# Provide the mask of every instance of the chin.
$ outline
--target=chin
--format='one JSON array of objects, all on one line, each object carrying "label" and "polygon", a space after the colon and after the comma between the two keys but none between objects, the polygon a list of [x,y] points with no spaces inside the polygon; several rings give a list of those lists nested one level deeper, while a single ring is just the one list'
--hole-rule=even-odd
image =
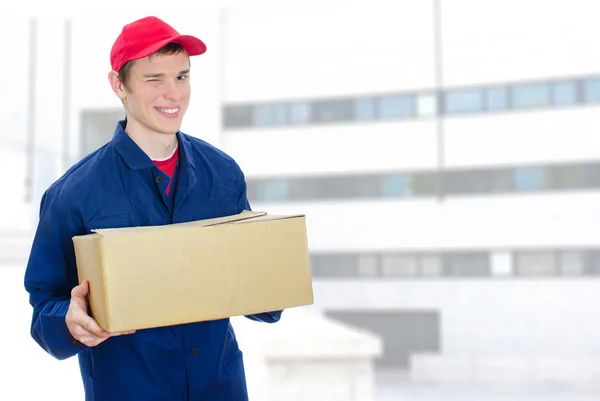
[{"label": "chin", "polygon": [[157,130],[159,132],[166,135],[171,135],[176,133],[180,130],[181,124],[179,121],[178,123],[168,124],[162,124],[158,125]]}]

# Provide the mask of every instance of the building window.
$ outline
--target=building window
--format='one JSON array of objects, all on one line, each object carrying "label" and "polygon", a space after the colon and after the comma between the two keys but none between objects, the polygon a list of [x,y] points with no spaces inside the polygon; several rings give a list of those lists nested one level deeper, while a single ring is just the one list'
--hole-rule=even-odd
[{"label": "building window", "polygon": [[591,164],[583,165],[579,166],[579,174],[581,175],[582,185],[583,188],[600,188],[600,163],[589,163]]},{"label": "building window", "polygon": [[284,179],[277,179],[275,180],[268,180],[263,183],[263,192],[261,200],[267,202],[277,202],[284,201],[289,199],[289,181]]},{"label": "building window", "polygon": [[361,254],[322,254],[311,256],[311,264],[315,276],[326,278],[354,278],[359,277],[374,278],[379,276],[378,269],[378,257],[375,255]]},{"label": "building window", "polygon": [[491,272],[493,276],[498,277],[509,277],[513,275],[513,263],[512,254],[509,252],[494,252],[491,256]]},{"label": "building window", "polygon": [[572,105],[576,103],[577,99],[577,95],[576,86],[574,82],[561,82],[553,84],[553,101],[555,105],[560,106]]},{"label": "building window", "polygon": [[381,176],[373,175],[368,175],[362,175],[354,177],[353,182],[354,190],[358,197],[365,198],[381,198]]},{"label": "building window", "polygon": [[518,191],[529,191],[540,190],[544,188],[545,180],[544,169],[540,167],[525,167],[516,169],[514,173],[515,187]]},{"label": "building window", "polygon": [[498,169],[490,172],[489,176],[490,178],[490,193],[507,193],[513,191],[514,186],[512,173],[510,169]]},{"label": "building window", "polygon": [[470,171],[451,171],[446,173],[444,178],[445,190],[446,194],[479,194],[492,192],[491,187],[493,183],[492,179],[493,171]]},{"label": "building window", "polygon": [[444,255],[444,263],[443,267],[445,276],[454,277],[484,277],[490,275],[490,263],[488,254],[483,252],[474,252],[470,253],[451,253]]},{"label": "building window", "polygon": [[225,108],[223,116],[223,122],[224,126],[229,128],[248,127],[252,126],[253,120],[253,111],[251,106],[229,106]]},{"label": "building window", "polygon": [[273,126],[282,125],[286,124],[287,120],[287,109],[285,105],[281,104],[274,105],[259,105],[255,106],[253,111],[254,113],[253,120],[255,126]]},{"label": "building window", "polygon": [[320,193],[319,181],[317,179],[299,178],[291,179],[290,188],[290,199],[298,200],[319,199]]},{"label": "building window", "polygon": [[93,152],[111,140],[114,134],[118,121],[125,119],[124,111],[120,109],[108,109],[104,110],[84,110],[81,115],[80,138],[80,153],[82,157]]},{"label": "building window", "polygon": [[318,101],[313,104],[313,121],[321,123],[331,123],[336,122],[349,121],[353,119],[354,109],[353,101],[348,100],[334,100],[330,101]]},{"label": "building window", "polygon": [[328,199],[344,199],[361,197],[362,193],[360,186],[356,185],[358,178],[354,176],[343,176],[339,177],[327,177],[318,179],[319,192],[318,194],[319,198]]},{"label": "building window", "polygon": [[399,197],[403,196],[410,195],[410,186],[409,177],[405,175],[391,175],[383,177],[382,197]]},{"label": "building window", "polygon": [[517,252],[515,256],[516,275],[521,276],[552,276],[556,275],[556,258],[554,252],[550,251],[525,251],[521,252]]},{"label": "building window", "polygon": [[422,95],[418,96],[417,101],[417,114],[421,117],[429,117],[437,115],[437,96],[429,94],[427,95]]},{"label": "building window", "polygon": [[552,166],[547,168],[548,175],[549,187],[556,189],[573,189],[583,187],[581,168],[578,166],[567,165],[563,166]]},{"label": "building window", "polygon": [[435,255],[425,255],[420,257],[420,270],[421,276],[428,277],[437,277],[442,276],[442,264],[439,256]]},{"label": "building window", "polygon": [[252,181],[247,182],[247,192],[246,196],[250,203],[254,201],[260,201],[261,199],[261,189],[264,184],[260,181],[254,181],[250,180]]},{"label": "building window", "polygon": [[288,178],[281,182],[266,180],[248,180],[249,199],[268,199],[280,201],[287,200],[385,198],[416,197],[430,197],[438,194],[438,181],[443,179],[443,193],[450,196],[457,195],[480,195],[521,192],[575,190],[594,188],[600,188],[600,163],[572,164],[472,170],[447,170],[440,172],[424,171],[382,174],[345,175],[325,177]]},{"label": "building window", "polygon": [[307,124],[311,119],[310,111],[310,107],[308,103],[297,102],[299,103],[293,103],[289,105],[289,116],[290,124],[294,125]]},{"label": "building window", "polygon": [[535,108],[549,105],[550,91],[549,85],[545,84],[529,84],[527,85],[517,86],[513,87],[513,99],[512,104],[515,109]]},{"label": "building window", "polygon": [[528,109],[553,106],[562,107],[575,105],[581,102],[588,103],[600,103],[600,76],[573,80],[563,80],[552,82],[541,82],[508,86],[499,86],[459,89],[440,92],[416,94],[410,93],[377,96],[349,99],[302,101],[268,105],[262,104],[228,105],[223,107],[222,123],[224,128],[262,127],[286,125],[301,125],[309,123],[328,123],[348,121],[370,121],[378,119],[393,119],[436,116],[440,113],[451,115],[474,113],[497,112],[510,109]]},{"label": "building window", "polygon": [[410,277],[418,275],[418,258],[414,255],[395,255],[392,254],[388,255],[384,255],[382,259],[382,274],[387,277]]},{"label": "building window", "polygon": [[411,96],[387,96],[379,99],[378,106],[378,116],[383,119],[394,118],[406,118],[414,116],[414,98]]},{"label": "building window", "polygon": [[378,260],[377,256],[373,255],[357,255],[357,272],[360,277],[378,277]]},{"label": "building window", "polygon": [[561,275],[566,276],[580,276],[584,274],[586,269],[585,257],[585,253],[580,251],[564,251],[559,253],[559,267]]},{"label": "building window", "polygon": [[354,100],[354,111],[355,119],[360,121],[365,120],[373,120],[376,116],[376,103],[374,99],[370,98],[363,98]]},{"label": "building window", "polygon": [[492,88],[486,89],[485,93],[486,105],[487,110],[493,111],[497,111],[504,110],[508,108],[508,100],[507,89],[504,87],[499,87],[497,88]]},{"label": "building window", "polygon": [[420,196],[432,196],[436,194],[438,189],[438,178],[435,172],[424,172],[422,173],[415,173],[411,175],[411,195]]},{"label": "building window", "polygon": [[544,250],[502,251],[489,252],[480,250],[453,252],[440,255],[433,253],[385,253],[377,254],[371,253],[311,254],[311,268],[315,277],[364,278],[378,278],[376,279],[431,277],[439,278],[448,277],[481,278],[540,277],[563,277],[600,276],[600,249],[585,250],[573,249],[548,249]]},{"label": "building window", "polygon": [[595,249],[597,250],[590,251],[588,254],[588,260],[587,267],[586,271],[588,275],[595,276],[600,276],[600,250]]},{"label": "building window", "polygon": [[476,170],[454,171],[449,171],[444,174],[444,190],[446,194],[455,195],[484,194],[501,193],[506,193],[512,191],[514,187],[512,175],[510,171],[506,169],[494,169],[490,170]]},{"label": "building window", "polygon": [[462,91],[456,91],[448,92],[444,97],[444,109],[447,114],[456,114],[480,112],[482,109],[482,94],[480,90],[470,90],[466,91],[460,90]]},{"label": "building window", "polygon": [[600,78],[595,78],[591,79],[586,79],[584,82],[584,100],[589,103],[596,103],[600,102]]},{"label": "building window", "polygon": [[316,276],[323,277],[356,277],[357,273],[356,269],[357,265],[357,260],[355,256],[350,255],[328,254],[318,255],[313,256],[312,261]]}]

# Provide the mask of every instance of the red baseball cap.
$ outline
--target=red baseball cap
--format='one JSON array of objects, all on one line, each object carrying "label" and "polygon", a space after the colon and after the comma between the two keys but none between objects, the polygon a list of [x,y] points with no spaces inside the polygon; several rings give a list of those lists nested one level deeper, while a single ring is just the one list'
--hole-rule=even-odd
[{"label": "red baseball cap", "polygon": [[124,26],[121,33],[116,40],[112,47],[110,55],[111,66],[114,71],[118,71],[127,61],[143,58],[152,54],[169,43],[174,42],[182,45],[190,56],[200,55],[207,51],[206,45],[199,39],[193,36],[187,35],[181,35],[172,27],[157,17],[150,16],[135,21]]}]

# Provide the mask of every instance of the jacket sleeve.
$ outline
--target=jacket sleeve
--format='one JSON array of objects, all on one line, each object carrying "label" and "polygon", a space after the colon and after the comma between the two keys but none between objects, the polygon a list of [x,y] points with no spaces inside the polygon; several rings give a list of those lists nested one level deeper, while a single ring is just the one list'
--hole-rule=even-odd
[{"label": "jacket sleeve", "polygon": [[33,311],[31,326],[31,336],[44,350],[57,359],[62,360],[75,355],[87,347],[75,340],[67,328],[65,319],[70,303],[71,289],[77,285],[78,281],[72,237],[83,232],[81,220],[62,190],[54,185],[43,194],[40,206],[40,215],[24,277],[24,283]]},{"label": "jacket sleeve", "polygon": [[[247,186],[243,172],[242,173],[241,168],[238,172],[238,213],[240,213],[244,210],[251,210],[251,207],[247,198]],[[261,322],[270,323],[274,323],[280,320],[283,311],[271,311],[273,312],[268,312],[249,315],[245,316],[251,320]]]}]

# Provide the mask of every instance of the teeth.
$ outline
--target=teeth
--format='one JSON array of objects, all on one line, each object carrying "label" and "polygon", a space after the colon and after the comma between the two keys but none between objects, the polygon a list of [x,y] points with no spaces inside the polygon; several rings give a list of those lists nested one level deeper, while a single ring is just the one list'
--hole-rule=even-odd
[{"label": "teeth", "polygon": [[158,109],[162,112],[166,113],[171,114],[175,113],[179,111],[179,108],[168,109],[164,109],[160,108],[162,109]]}]

